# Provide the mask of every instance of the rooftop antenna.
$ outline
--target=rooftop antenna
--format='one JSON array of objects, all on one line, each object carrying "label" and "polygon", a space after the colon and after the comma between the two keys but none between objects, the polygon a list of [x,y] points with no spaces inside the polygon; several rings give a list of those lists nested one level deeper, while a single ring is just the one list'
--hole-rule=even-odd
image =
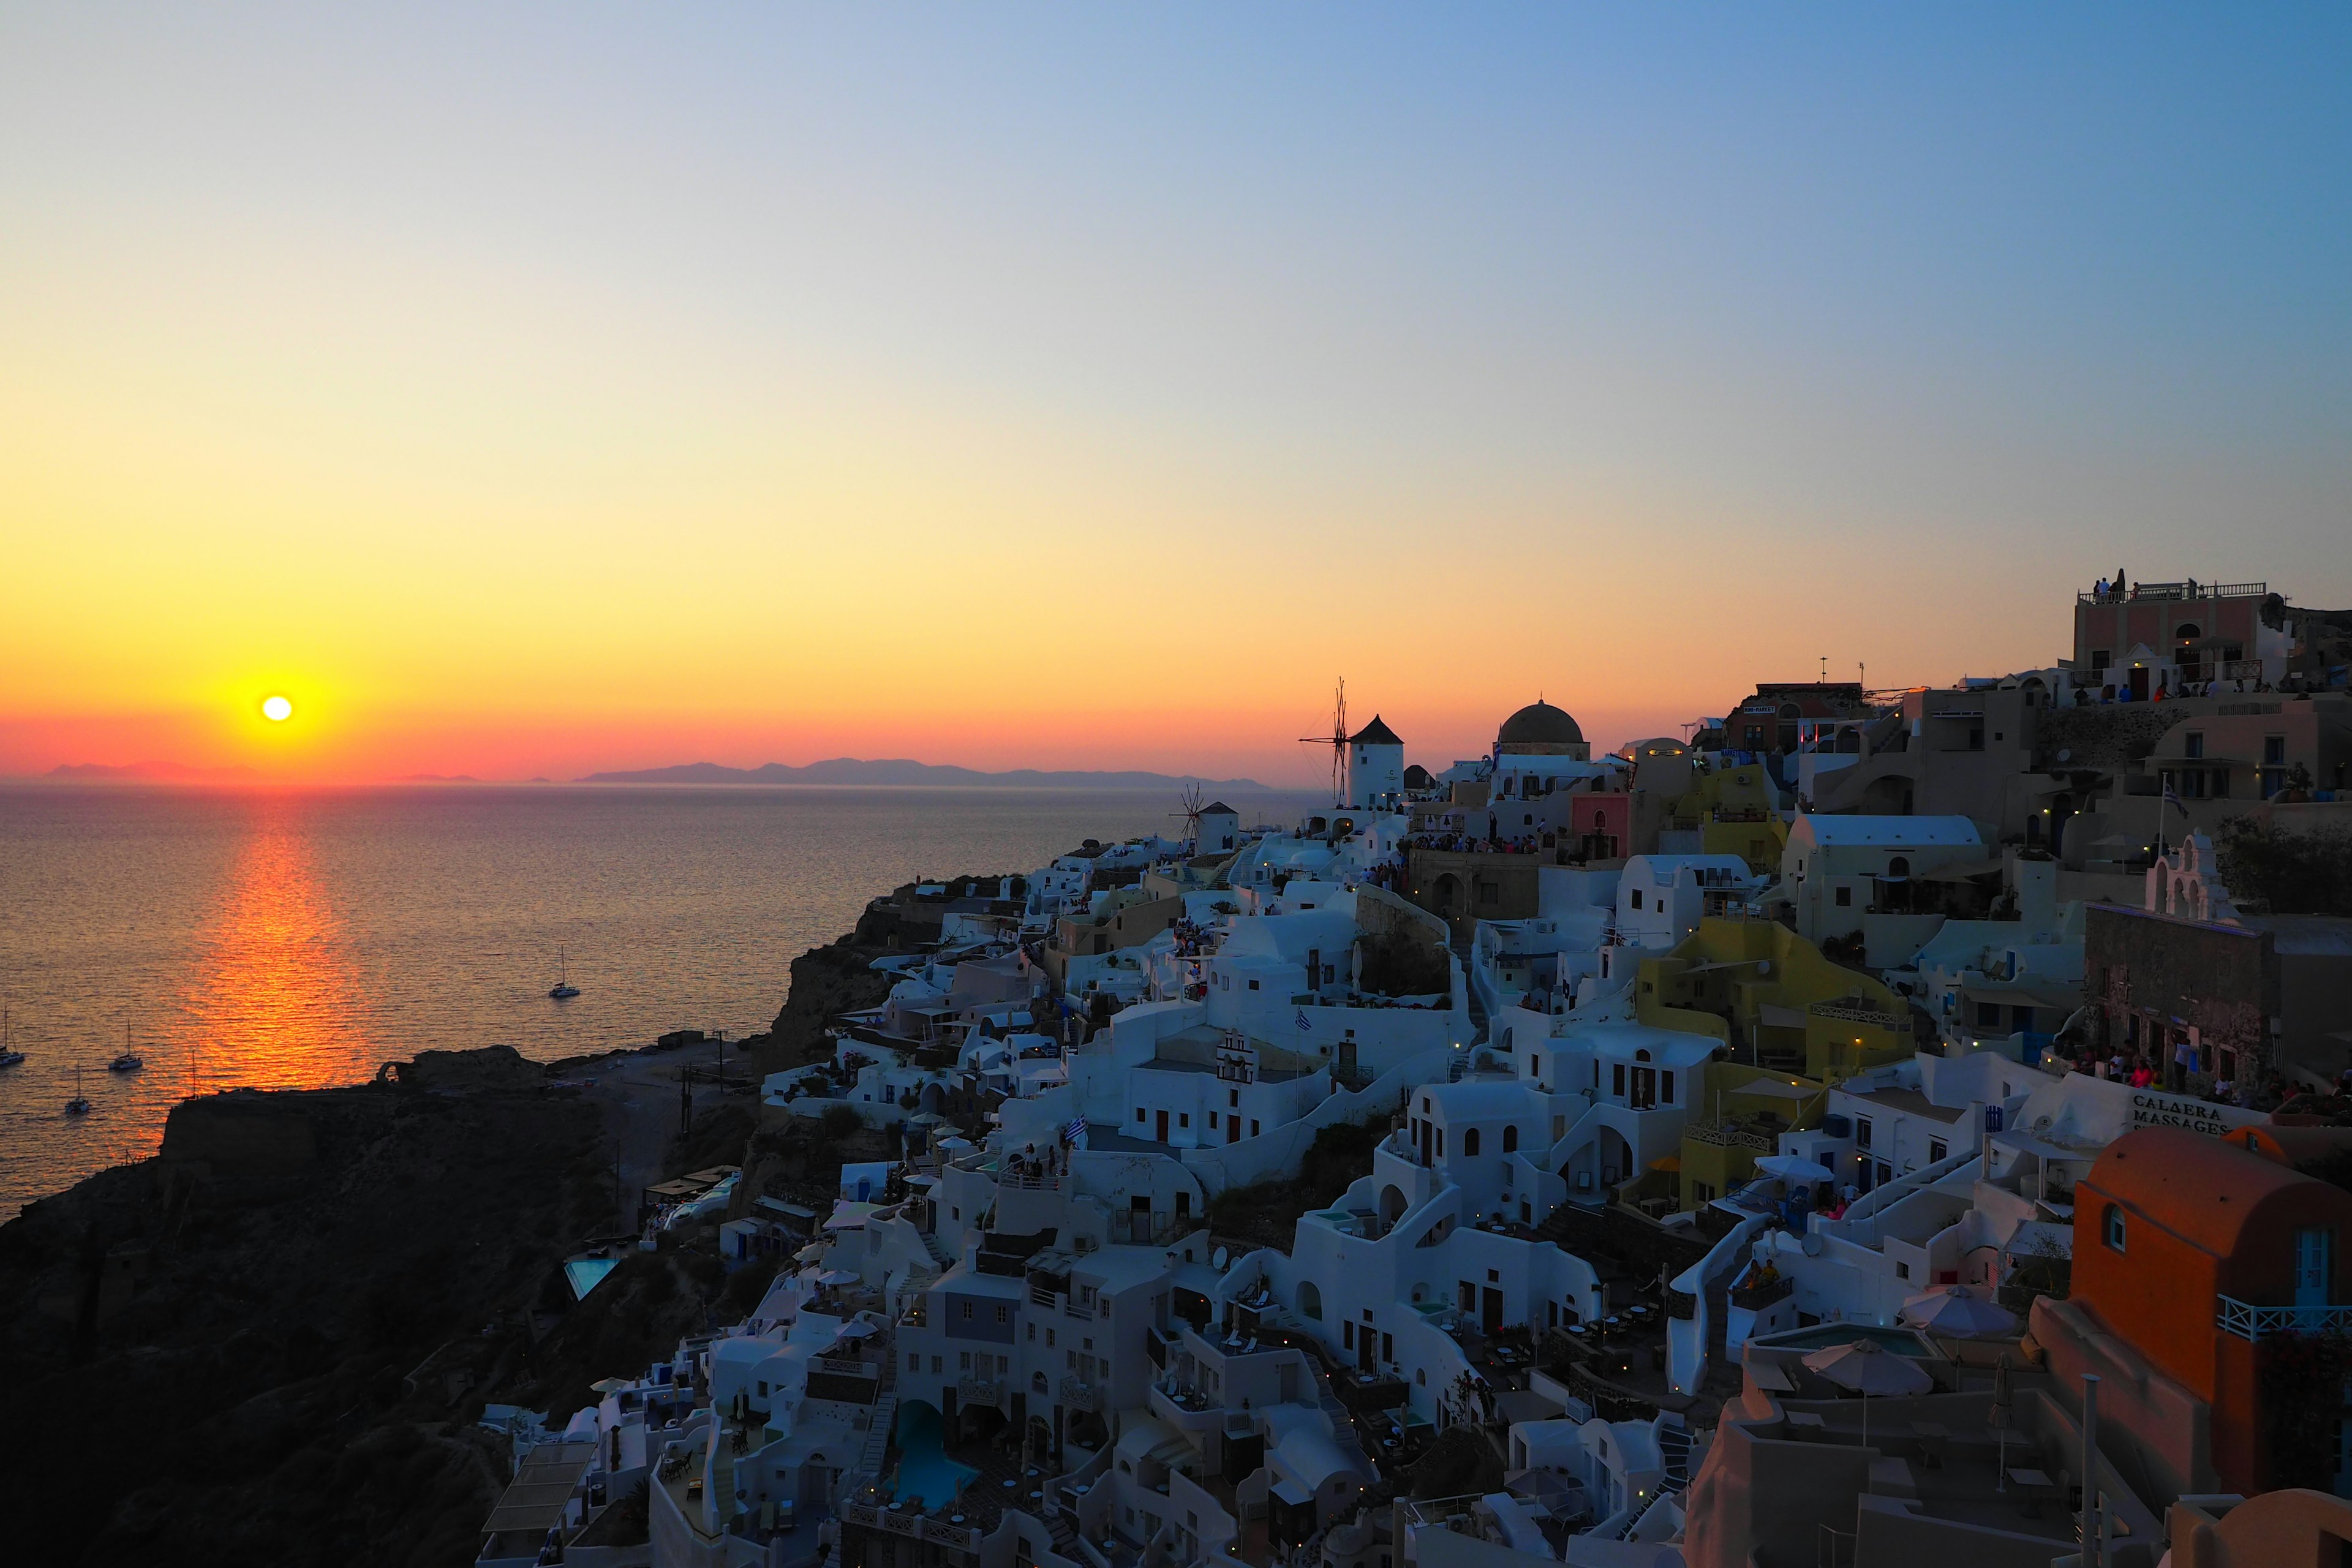
[{"label": "rooftop antenna", "polygon": [[1347,804],[1343,788],[1348,739],[1347,731],[1344,678],[1340,678],[1337,685],[1331,733],[1328,736],[1300,737],[1300,743],[1330,746],[1332,750],[1331,785],[1336,807]]},{"label": "rooftop antenna", "polygon": [[1822,684],[1826,685],[1826,655],[1820,656],[1821,665],[1820,679]]}]

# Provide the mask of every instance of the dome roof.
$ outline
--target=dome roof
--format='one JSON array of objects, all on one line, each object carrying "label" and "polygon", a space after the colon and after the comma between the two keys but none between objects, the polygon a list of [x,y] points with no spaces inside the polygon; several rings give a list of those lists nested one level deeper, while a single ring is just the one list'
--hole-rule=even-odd
[{"label": "dome roof", "polygon": [[1585,739],[1575,719],[1564,710],[1540,700],[1511,714],[1501,726],[1496,742],[1498,748],[1518,745],[1548,745],[1581,743]]}]

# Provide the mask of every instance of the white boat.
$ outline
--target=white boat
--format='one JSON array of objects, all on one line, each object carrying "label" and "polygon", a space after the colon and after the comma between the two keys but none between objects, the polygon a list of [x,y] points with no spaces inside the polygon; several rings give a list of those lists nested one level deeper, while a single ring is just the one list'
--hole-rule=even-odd
[{"label": "white boat", "polygon": [[568,963],[560,950],[559,954],[560,976],[558,984],[550,990],[548,995],[552,999],[570,999],[581,994],[578,989],[568,983]]},{"label": "white boat", "polygon": [[130,1048],[130,1030],[126,1024],[126,1048],[109,1062],[109,1070],[120,1074],[140,1070],[144,1066],[143,1058]]},{"label": "white boat", "polygon": [[90,1103],[80,1091],[81,1069],[78,1064],[76,1069],[76,1093],[66,1104],[65,1110],[69,1117],[86,1114],[91,1110]]}]

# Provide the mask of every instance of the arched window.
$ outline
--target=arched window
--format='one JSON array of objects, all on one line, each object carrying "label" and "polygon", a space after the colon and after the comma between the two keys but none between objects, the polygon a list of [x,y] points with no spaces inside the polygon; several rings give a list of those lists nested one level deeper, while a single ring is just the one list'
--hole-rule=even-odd
[{"label": "arched window", "polygon": [[2103,1239],[2107,1247],[2119,1253],[2126,1251],[2126,1215],[2119,1205],[2110,1204],[2105,1208],[2102,1226]]},{"label": "arched window", "polygon": [[1515,1124],[1506,1126],[1503,1131],[1503,1151],[1507,1153],[1516,1152],[1518,1145],[1518,1131]]},{"label": "arched window", "polygon": [[1646,1048],[1638,1048],[1634,1054],[1634,1061],[1639,1062],[1648,1062],[1652,1059],[1650,1051]]},{"label": "arched window", "polygon": [[1478,1153],[1480,1145],[1480,1134],[1476,1128],[1465,1130],[1463,1135],[1463,1150],[1465,1156],[1475,1156]]},{"label": "arched window", "polygon": [[1889,860],[1886,876],[1891,879],[1907,878],[1909,871],[1909,864],[1906,857],[1895,856]]},{"label": "arched window", "polygon": [[1323,1315],[1319,1289],[1313,1280],[1301,1280],[1296,1294],[1297,1309],[1302,1316],[1312,1320],[1320,1321]]}]

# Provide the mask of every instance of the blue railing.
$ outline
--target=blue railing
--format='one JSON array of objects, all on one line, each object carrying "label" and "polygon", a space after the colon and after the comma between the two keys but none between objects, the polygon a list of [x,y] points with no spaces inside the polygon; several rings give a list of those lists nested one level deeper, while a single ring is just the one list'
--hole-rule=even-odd
[{"label": "blue railing", "polygon": [[2260,1306],[2223,1295],[2217,1295],[2217,1327],[2252,1342],[2276,1334],[2352,1331],[2352,1304],[2284,1307]]}]

